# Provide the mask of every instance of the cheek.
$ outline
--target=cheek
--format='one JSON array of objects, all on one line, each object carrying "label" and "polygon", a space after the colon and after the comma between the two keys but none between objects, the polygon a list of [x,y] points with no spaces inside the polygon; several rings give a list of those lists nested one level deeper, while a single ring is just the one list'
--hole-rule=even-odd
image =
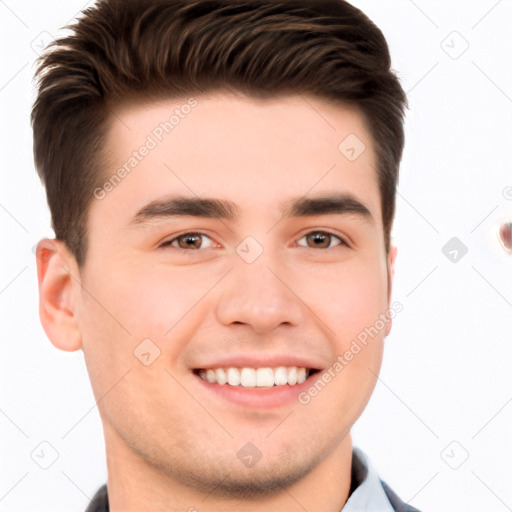
[{"label": "cheek", "polygon": [[[381,314],[386,312],[387,304],[387,280],[386,267],[375,256],[371,259],[353,258],[337,265],[318,266],[313,270],[303,270],[295,280],[297,295],[310,307],[321,321],[328,337],[337,339],[337,349],[339,353],[343,352],[354,338],[366,329],[375,325]],[[378,322],[379,334],[382,329],[382,322]]]},{"label": "cheek", "polygon": [[96,287],[96,295],[102,297],[102,304],[109,309],[113,316],[121,322],[133,336],[144,337],[156,336],[161,337],[180,321],[205,292],[207,284],[195,272],[185,272],[181,269],[159,268],[140,265],[134,265],[124,269],[117,269],[111,275],[107,286]]},{"label": "cheek", "polygon": [[311,403],[311,410],[321,411],[326,421],[334,424],[347,426],[347,431],[360,415],[366,406],[375,386],[382,362],[383,352],[383,342],[386,324],[382,319],[387,307],[387,277],[386,272],[379,263],[367,264],[354,261],[339,268],[336,272],[326,271],[322,278],[323,286],[312,287],[308,292],[304,289],[302,293],[306,303],[321,319],[325,334],[332,343],[332,363],[319,377],[302,398],[301,403]]},{"label": "cheek", "polygon": [[[326,409],[332,411],[334,421],[350,420],[355,421],[366,405],[375,386],[382,361],[385,326],[381,316],[387,309],[387,279],[386,268],[375,258],[371,261],[365,262],[361,259],[351,261],[332,274],[322,293],[317,293],[317,300],[322,302],[325,314],[324,321],[334,331],[331,335],[334,351],[333,356],[334,360],[325,377],[326,391],[320,399]],[[333,411],[329,404],[333,402],[340,404]],[[317,387],[322,388],[322,382]]]},{"label": "cheek", "polygon": [[90,338],[104,338],[103,353],[110,347],[110,357],[117,360],[133,357],[133,351],[144,339],[151,339],[166,357],[168,362],[172,362],[181,352],[201,321],[205,319],[204,300],[223,274],[223,270],[208,268],[200,265],[186,268],[182,267],[173,268],[160,264],[156,266],[130,265],[123,269],[120,264],[110,272],[108,284],[98,280],[85,285],[95,298],[86,301],[86,308],[89,318],[83,325],[89,330]]},{"label": "cheek", "polygon": [[100,414],[114,424],[134,422],[130,418],[141,416],[151,417],[151,409],[162,407],[160,401],[163,388],[167,396],[180,397],[181,387],[164,371],[172,367],[191,332],[183,318],[193,318],[193,305],[198,299],[197,294],[200,290],[188,293],[178,293],[181,286],[185,287],[185,280],[165,278],[150,271],[138,273],[112,272],[106,287],[104,280],[91,280],[83,283],[88,292],[83,294],[79,328],[82,336],[84,357],[95,397],[99,404]]}]

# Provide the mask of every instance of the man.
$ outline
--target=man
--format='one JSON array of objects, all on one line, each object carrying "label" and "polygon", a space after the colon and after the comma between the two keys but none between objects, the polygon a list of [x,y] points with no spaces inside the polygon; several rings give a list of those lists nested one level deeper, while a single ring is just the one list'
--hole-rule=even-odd
[{"label": "man", "polygon": [[35,163],[46,188],[56,239],[40,241],[37,251],[41,322],[53,345],[67,352],[82,349],[104,430],[109,481],[90,504],[88,511],[224,510],[411,511],[377,475],[363,452],[352,445],[350,430],[369,400],[381,366],[384,341],[399,306],[391,302],[396,248],[390,243],[398,169],[402,152],[405,94],[390,67],[389,51],[381,31],[362,13],[345,1],[101,0],[83,14],[70,35],[57,41],[39,64],[39,94],[33,109]]}]

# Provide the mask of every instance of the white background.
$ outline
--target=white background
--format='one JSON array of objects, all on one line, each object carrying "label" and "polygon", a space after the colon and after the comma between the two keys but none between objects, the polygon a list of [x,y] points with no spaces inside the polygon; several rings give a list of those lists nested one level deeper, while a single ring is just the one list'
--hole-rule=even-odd
[{"label": "white background", "polygon": [[[387,340],[381,377],[369,405],[353,431],[355,443],[366,451],[383,479],[405,500],[425,511],[512,511],[512,258],[500,246],[495,232],[499,222],[512,219],[512,29],[512,1],[353,0],[383,30],[410,103],[406,126],[407,143],[401,171],[394,236],[398,251],[393,299],[404,305]],[[49,40],[85,6],[81,0],[63,0],[47,2],[0,0],[1,67],[0,82],[0,144],[1,152],[0,223],[1,229],[0,304],[2,328],[0,419],[1,443],[0,511],[83,511],[96,490],[106,479],[102,430],[81,353],[61,353],[50,344],[39,324],[35,258],[32,248],[42,236],[53,236],[43,190],[34,170],[29,112],[35,95],[31,79],[38,45]],[[441,248],[456,236],[469,250],[456,264],[444,255]],[[40,442],[49,442],[59,457],[46,471],[37,465],[30,453],[44,451],[50,458],[53,450]]]}]

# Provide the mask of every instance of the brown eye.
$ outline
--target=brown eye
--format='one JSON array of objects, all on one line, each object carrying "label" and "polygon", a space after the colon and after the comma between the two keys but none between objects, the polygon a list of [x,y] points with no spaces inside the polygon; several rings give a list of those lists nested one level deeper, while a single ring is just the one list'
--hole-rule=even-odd
[{"label": "brown eye", "polygon": [[[167,247],[169,246],[181,249],[189,250],[197,250],[203,248],[211,247],[211,239],[207,236],[201,233],[185,233],[171,240],[165,242],[159,247]],[[205,244],[204,240],[208,240]]]},{"label": "brown eye", "polygon": [[[339,245],[347,245],[341,238],[335,235],[325,232],[319,232],[312,232],[308,234],[303,236],[299,241],[299,245],[304,246],[311,248],[327,249]],[[305,239],[305,244],[301,244],[300,241]],[[336,242],[336,240],[340,242],[332,244],[332,242]]]}]

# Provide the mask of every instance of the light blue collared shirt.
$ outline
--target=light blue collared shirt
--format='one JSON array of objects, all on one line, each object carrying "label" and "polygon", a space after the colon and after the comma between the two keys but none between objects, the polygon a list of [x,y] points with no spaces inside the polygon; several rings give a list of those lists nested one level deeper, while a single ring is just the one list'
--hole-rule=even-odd
[{"label": "light blue collared shirt", "polygon": [[353,471],[356,478],[360,483],[350,496],[341,512],[395,512],[385,493],[377,473],[366,454],[360,449],[356,447],[353,450]]}]

